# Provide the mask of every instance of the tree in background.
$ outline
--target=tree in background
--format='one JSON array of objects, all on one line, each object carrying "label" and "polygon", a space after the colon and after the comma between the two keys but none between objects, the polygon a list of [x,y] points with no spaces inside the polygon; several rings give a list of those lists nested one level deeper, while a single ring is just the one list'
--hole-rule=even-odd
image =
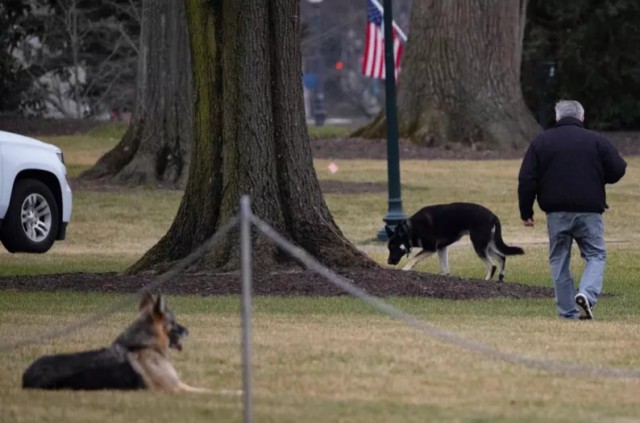
[{"label": "tree in background", "polygon": [[[194,140],[192,159],[188,182],[176,217],[167,234],[128,271],[135,272],[162,266],[186,256],[200,245],[237,212],[239,199],[244,193],[251,196],[253,211],[294,242],[327,264],[337,267],[370,266],[374,263],[355,248],[343,235],[335,223],[323,198],[314,168],[305,119],[301,81],[301,66],[299,0],[224,0],[213,2],[202,0],[187,0],[187,6],[195,92]],[[237,268],[239,264],[238,234],[231,234],[207,256],[204,265],[213,268]],[[283,259],[274,246],[254,234],[254,261],[263,269],[279,265]]]},{"label": "tree in background", "polygon": [[640,129],[640,56],[637,51],[640,44],[640,2],[633,0],[592,0],[577,2],[568,2],[560,0],[531,0],[528,12],[528,22],[525,35],[523,65],[523,88],[528,103],[534,110],[540,101],[541,90],[537,82],[539,65],[545,61],[554,61],[556,65],[552,91],[547,99],[549,109],[555,100],[561,98],[578,99],[585,107],[586,119],[590,127],[601,129]]},{"label": "tree in background", "polygon": [[26,38],[35,36],[39,29],[33,26],[27,27],[24,20],[30,9],[29,5],[23,0],[6,0],[0,3],[0,82],[0,111],[16,112],[24,102],[23,93],[27,91],[31,84],[31,78],[13,52]]},{"label": "tree in background", "polygon": [[[461,144],[472,145],[479,143],[496,148],[524,147],[540,128],[523,101],[520,83],[520,69],[526,5],[525,0],[489,0],[483,1],[463,0],[448,2],[433,0],[413,2],[409,38],[404,55],[398,86],[398,113],[400,136],[410,138],[418,143],[429,145]],[[384,137],[385,116],[381,113],[374,121],[354,134],[369,137]]]},{"label": "tree in background", "polygon": [[110,0],[97,3],[90,0],[24,0],[20,1],[3,2],[2,11],[14,10],[20,7],[20,14],[14,15],[11,24],[4,28],[3,35],[15,34],[13,43],[8,50],[4,50],[13,60],[13,74],[28,78],[29,83],[22,87],[17,102],[12,108],[32,113],[55,117],[80,118],[104,115],[115,103],[120,107],[130,101],[135,71],[136,43],[139,23],[136,19],[136,0]]},{"label": "tree in background", "polygon": [[132,111],[135,93],[137,59],[139,54],[139,42],[141,19],[141,0],[103,0],[99,2],[88,1],[83,3],[85,16],[91,23],[91,30],[92,36],[87,38],[83,45],[83,49],[91,53],[83,63],[86,67],[88,83],[86,87],[86,96],[91,99],[94,109],[112,112]]},{"label": "tree in background", "polygon": [[181,186],[185,183],[188,173],[192,135],[192,97],[191,66],[185,5],[183,1],[165,0],[143,0],[135,104],[133,119],[121,141],[92,167],[80,176],[87,179],[107,178],[131,184],[157,183]]}]

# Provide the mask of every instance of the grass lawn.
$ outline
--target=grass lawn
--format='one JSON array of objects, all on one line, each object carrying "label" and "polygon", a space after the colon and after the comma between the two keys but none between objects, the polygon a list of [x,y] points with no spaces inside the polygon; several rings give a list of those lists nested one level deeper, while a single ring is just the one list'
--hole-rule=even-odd
[{"label": "grass lawn", "polygon": [[[640,381],[559,375],[498,361],[430,337],[383,315],[353,298],[260,298],[255,298],[254,333],[255,422],[326,422],[523,421],[528,422],[594,421],[640,422]],[[236,297],[169,297],[177,318],[191,330],[183,352],[173,358],[185,382],[214,389],[212,395],[100,392],[33,392],[20,390],[20,376],[28,364],[40,354],[76,351],[104,346],[134,317],[133,310],[116,314],[99,324],[51,342],[0,353],[0,422],[168,421],[175,422],[242,421],[241,399],[226,392],[241,388],[239,303]],[[556,319],[552,300],[449,301],[420,298],[397,298],[389,300],[396,306],[431,323],[511,353],[572,364],[640,369],[640,264],[638,198],[639,187],[638,158],[629,158],[628,176],[608,190],[611,209],[605,215],[609,255],[605,281],[606,293],[595,310],[597,320],[590,322],[567,322]],[[118,193],[76,190],[68,238],[43,255],[0,254],[0,275],[119,271],[125,269],[166,232],[180,203],[181,192],[145,190]],[[517,161],[402,161],[404,208],[409,214],[425,204],[460,200],[481,202],[501,216],[506,243],[524,246],[527,254],[507,262],[507,280],[549,287],[544,215],[537,211],[537,227],[524,229],[518,217],[516,194]],[[103,294],[0,292],[0,345],[70,323],[104,308],[120,296]],[[331,211],[345,235],[380,263],[386,260],[385,246],[373,241],[386,211],[386,194],[326,195]],[[77,175],[117,141],[120,131],[112,129],[83,136],[46,138],[64,149],[70,175]],[[386,182],[386,162],[362,160],[338,162],[340,171],[332,175],[327,169],[328,161],[316,160],[318,178],[357,182]],[[477,278],[484,276],[484,268],[466,241],[450,251],[452,274]],[[437,258],[419,264],[417,271],[438,272]],[[574,251],[573,270],[579,274],[583,263]]]}]

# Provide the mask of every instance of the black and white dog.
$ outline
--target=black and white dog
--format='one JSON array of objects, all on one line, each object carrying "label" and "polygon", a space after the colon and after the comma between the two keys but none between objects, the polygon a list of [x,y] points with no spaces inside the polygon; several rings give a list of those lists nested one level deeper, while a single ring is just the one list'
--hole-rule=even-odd
[{"label": "black and white dog", "polygon": [[393,231],[387,227],[389,256],[388,263],[392,265],[398,264],[404,254],[409,255],[413,247],[418,247],[422,249],[408,261],[402,270],[410,270],[420,261],[437,252],[442,272],[448,276],[449,272],[447,247],[457,241],[463,236],[468,234],[477,254],[483,261],[487,268],[487,281],[493,277],[497,268],[493,263],[492,258],[499,264],[499,281],[504,281],[504,272],[507,255],[519,255],[524,254],[524,250],[519,247],[506,245],[502,238],[500,221],[492,211],[480,205],[472,203],[451,203],[424,207],[408,219],[401,221]]}]

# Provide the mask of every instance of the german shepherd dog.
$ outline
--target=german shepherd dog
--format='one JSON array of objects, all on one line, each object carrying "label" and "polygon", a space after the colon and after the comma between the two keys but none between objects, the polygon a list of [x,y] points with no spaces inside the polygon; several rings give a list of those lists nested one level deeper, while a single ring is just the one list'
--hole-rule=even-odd
[{"label": "german shepherd dog", "polygon": [[187,329],[176,321],[162,296],[145,293],[140,301],[138,318],[106,348],[85,352],[45,356],[39,358],[29,366],[23,375],[22,388],[49,389],[95,390],[111,389],[124,390],[149,389],[167,391],[210,392],[206,389],[192,387],[182,382],[169,359],[169,348],[182,350],[182,341],[188,334]]},{"label": "german shepherd dog", "polygon": [[450,274],[447,247],[460,239],[463,235],[469,235],[476,253],[483,261],[487,268],[487,281],[493,277],[497,268],[493,263],[492,258],[499,264],[499,282],[504,281],[504,275],[506,256],[524,254],[524,250],[519,247],[506,245],[502,238],[500,221],[492,211],[480,205],[472,203],[452,203],[427,206],[421,209],[408,219],[402,221],[392,230],[387,227],[389,257],[387,262],[392,265],[398,264],[404,254],[409,255],[413,247],[418,247],[422,249],[409,260],[402,270],[410,270],[420,261],[437,252],[442,272],[446,275]]}]

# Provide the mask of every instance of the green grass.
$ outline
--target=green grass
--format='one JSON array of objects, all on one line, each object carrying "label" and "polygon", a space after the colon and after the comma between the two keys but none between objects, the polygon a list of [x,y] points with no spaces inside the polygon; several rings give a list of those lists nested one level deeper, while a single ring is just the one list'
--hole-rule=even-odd
[{"label": "green grass", "polygon": [[[637,421],[640,413],[639,381],[564,376],[500,362],[432,338],[382,314],[354,298],[282,298],[256,297],[253,320],[255,401],[255,420],[263,422],[337,421],[344,422],[398,422],[451,421],[486,422]],[[64,421],[157,422],[241,421],[242,413],[240,398],[220,392],[241,386],[239,301],[237,297],[169,297],[178,318],[189,327],[191,334],[182,353],[173,355],[177,368],[187,383],[214,389],[214,395],[168,395],[146,392],[127,393],[33,392],[19,389],[21,372],[38,355],[102,347],[114,338],[133,317],[133,307],[115,314],[99,324],[51,342],[0,353],[0,422]],[[448,330],[511,353],[581,365],[640,368],[640,280],[640,218],[637,203],[640,190],[639,158],[629,158],[628,175],[608,191],[609,210],[605,215],[609,255],[605,277],[605,293],[596,309],[596,322],[566,322],[556,318],[552,299],[530,300],[447,301],[422,298],[391,298],[392,305]],[[168,230],[182,195],[176,191],[135,190],[118,192],[74,191],[74,214],[65,240],[44,255],[0,254],[0,275],[120,271],[133,263]],[[403,201],[408,214],[428,203],[466,200],[480,202],[495,210],[502,220],[506,242],[524,246],[527,255],[508,259],[506,280],[551,287],[547,261],[545,216],[537,209],[537,227],[524,229],[519,219],[516,200],[516,178],[519,160],[503,161],[402,161]],[[72,322],[104,308],[122,295],[62,292],[48,293],[0,291],[0,344],[31,336]],[[347,237],[382,264],[386,259],[385,245],[373,241],[386,211],[387,192],[325,196],[335,219]],[[84,136],[45,138],[64,149],[70,175],[77,175],[117,142],[124,127],[109,127]],[[333,175],[327,170],[328,160],[315,161],[319,179],[386,183],[385,161],[337,161],[340,170]],[[451,273],[459,277],[482,278],[485,269],[465,240],[450,250]],[[439,272],[437,258],[418,264],[417,271]],[[578,275],[584,265],[575,250],[571,269]]]},{"label": "green grass", "polygon": [[151,191],[139,190],[128,192],[99,192],[76,190],[74,194],[74,206],[71,222],[68,227],[67,238],[64,242],[57,242],[47,254],[37,256],[26,254],[9,254],[5,250],[0,251],[0,275],[61,273],[82,271],[89,272],[121,271],[135,262],[145,251],[153,246],[167,230],[176,212],[182,193],[177,191]]},{"label": "green grass", "polygon": [[[254,355],[254,400],[256,421],[292,422],[307,421],[383,422],[427,421],[606,421],[631,419],[640,412],[636,382],[563,376],[496,361],[431,338],[378,313],[353,298],[262,298],[255,299],[253,326]],[[18,390],[20,371],[42,353],[100,347],[133,317],[133,312],[119,312],[101,324],[49,343],[4,353],[0,365],[0,411],[5,421],[148,421],[240,421],[240,399],[220,392],[241,387],[239,307],[238,298],[171,297],[170,304],[191,333],[184,352],[173,355],[178,369],[188,383],[213,389],[213,395],[166,395],[150,393],[124,393],[30,392]],[[396,305],[436,325],[509,352],[568,363],[596,366],[640,367],[636,318],[615,316],[592,322],[564,322],[547,315],[549,301],[511,301],[503,300],[459,302],[407,298],[391,300]],[[0,335],[5,342],[71,322],[109,305],[117,296],[101,294],[5,292],[0,298]],[[615,305],[609,298],[606,308]]]},{"label": "green grass", "polygon": [[118,143],[120,137],[97,137],[86,135],[78,136],[63,136],[39,137],[44,141],[51,143],[61,148],[64,153],[68,176],[71,178],[78,176],[81,172],[91,167],[96,161],[96,160]]},{"label": "green grass", "polygon": [[94,138],[102,138],[121,139],[127,129],[129,125],[125,123],[110,123],[101,125],[89,131],[87,135]]},{"label": "green grass", "polygon": [[329,138],[339,138],[346,137],[354,130],[347,126],[328,125],[320,127],[312,126],[310,125],[308,130],[309,136],[312,140],[314,139]]}]

